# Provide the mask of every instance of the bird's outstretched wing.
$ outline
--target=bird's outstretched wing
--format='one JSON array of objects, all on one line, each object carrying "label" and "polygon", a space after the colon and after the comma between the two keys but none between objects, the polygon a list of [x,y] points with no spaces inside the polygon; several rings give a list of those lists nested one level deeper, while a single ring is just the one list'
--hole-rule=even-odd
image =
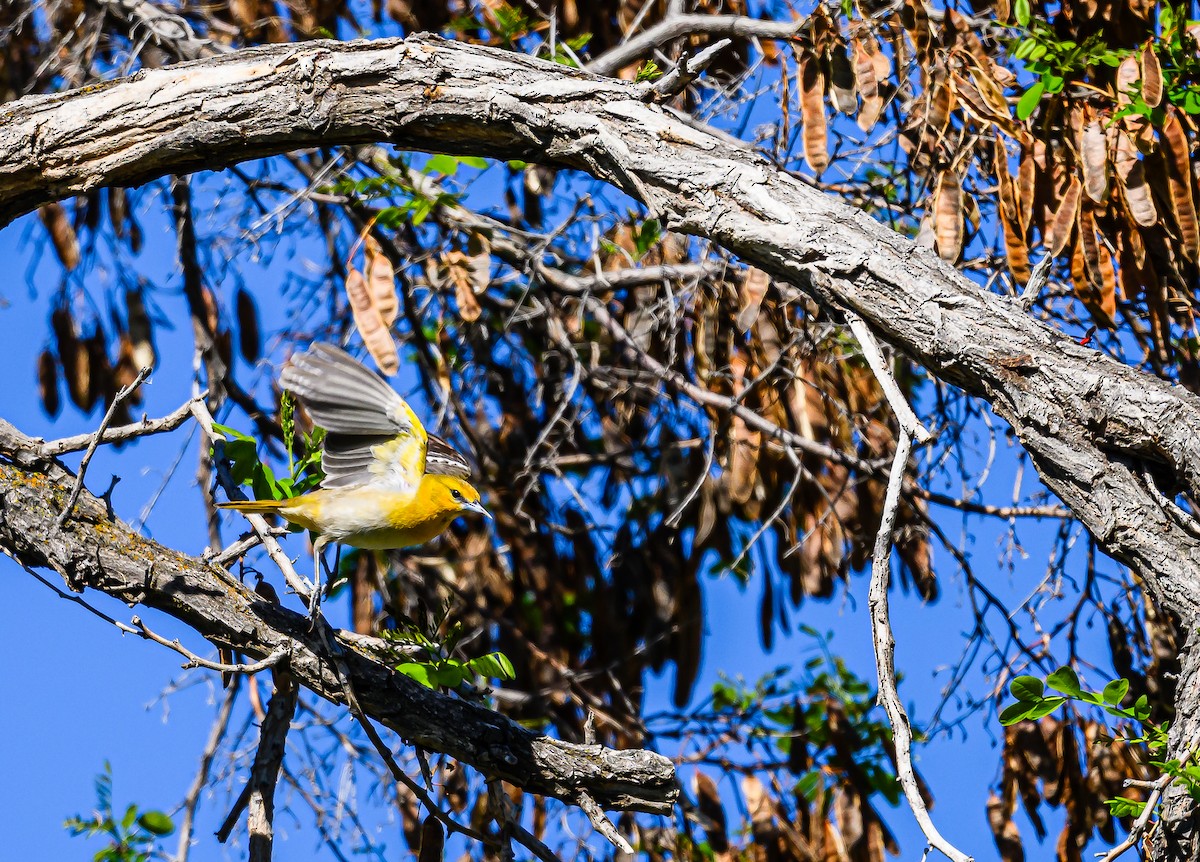
[{"label": "bird's outstretched wing", "polygon": [[281,373],[280,384],[301,399],[316,424],[326,429],[322,466],[325,473],[323,487],[332,488],[369,484],[404,492],[415,492],[426,469],[427,432],[411,408],[388,384],[342,350],[327,344],[313,344],[308,351],[292,357]]}]

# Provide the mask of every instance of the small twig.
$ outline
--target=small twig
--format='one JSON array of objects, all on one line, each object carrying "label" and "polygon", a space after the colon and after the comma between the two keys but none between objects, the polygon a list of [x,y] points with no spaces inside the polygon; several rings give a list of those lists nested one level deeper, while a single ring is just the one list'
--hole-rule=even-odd
[{"label": "small twig", "polygon": [[503,781],[499,779],[492,779],[487,782],[487,789],[490,806],[495,812],[494,820],[499,824],[500,846],[500,856],[501,862],[514,862],[514,855],[511,842],[513,832],[512,825],[516,819],[513,815],[513,802],[503,790]]},{"label": "small twig", "polygon": [[[243,556],[255,547],[263,543],[258,535],[252,531],[242,536],[219,551],[208,550],[203,556],[210,563],[225,567],[231,562]],[[285,527],[268,528],[268,535],[278,537],[287,536],[291,532]]]},{"label": "small twig", "polygon": [[575,803],[582,809],[598,832],[612,843],[620,852],[632,855],[634,850],[625,837],[621,834],[607,817],[601,807],[588,793],[580,791]]},{"label": "small twig", "polygon": [[79,466],[74,484],[64,507],[55,522],[55,531],[59,530],[72,512],[82,490],[86,471],[92,457],[112,419],[118,406],[145,381],[152,369],[147,366],[141,369],[131,383],[118,391],[109,406],[96,432],[91,435],[91,439]]},{"label": "small twig", "polygon": [[194,821],[201,794],[207,784],[212,764],[219,746],[225,735],[232,712],[232,708],[238,692],[236,683],[227,689],[200,760],[199,768],[183,804],[183,817],[179,833],[179,839],[175,862],[187,862],[190,850]]},{"label": "small twig", "polygon": [[59,598],[75,603],[104,621],[109,623],[125,633],[140,634],[136,630],[106,614],[91,605],[78,594],[66,592],[25,563],[14,556],[6,549],[0,549],[30,575],[57,594]]},{"label": "small twig", "polygon": [[636,36],[593,59],[585,67],[585,71],[601,75],[611,75],[645,55],[653,49],[687,36],[696,35],[784,40],[794,37],[805,23],[803,19],[792,21],[759,20],[748,16],[728,15],[710,15],[694,13],[671,15]]},{"label": "small twig", "polygon": [[1025,287],[1019,298],[1019,302],[1023,310],[1029,311],[1035,303],[1040,292],[1047,282],[1049,271],[1053,262],[1053,257],[1048,251],[1035,266]]},{"label": "small twig", "polygon": [[972,857],[958,850],[943,837],[932,822],[916,779],[911,760],[912,731],[898,694],[894,663],[894,640],[889,617],[888,596],[892,531],[899,502],[904,475],[912,445],[912,439],[902,424],[888,481],[880,526],[874,544],[868,604],[870,611],[879,685],[878,700],[884,708],[893,732],[898,777],[910,807],[930,846],[939,850],[954,862],[972,862]]},{"label": "small twig", "polygon": [[845,316],[851,330],[859,342],[863,355],[874,373],[905,434],[916,439],[919,444],[926,444],[934,437],[922,424],[901,391],[888,362],[883,355],[881,348],[873,333],[862,319],[855,313],[846,310]]},{"label": "small twig", "polygon": [[[1126,786],[1147,786],[1152,790],[1147,798],[1142,812],[1132,825],[1125,839],[1106,852],[1098,852],[1094,855],[1103,862],[1112,862],[1139,842],[1150,825],[1150,820],[1162,795],[1171,782],[1173,777],[1170,773],[1165,773],[1152,782],[1136,782],[1132,780],[1125,781]],[[1200,750],[1200,742],[1197,742],[1191,749],[1180,765],[1185,767]]]},{"label": "small twig", "polygon": [[656,101],[670,98],[680,93],[694,82],[712,62],[720,52],[732,44],[732,39],[724,38],[707,47],[694,56],[690,56],[685,52],[675,69],[658,80],[644,87],[641,98],[646,101]]},{"label": "small twig", "polygon": [[260,661],[246,664],[230,664],[208,660],[200,657],[183,647],[178,639],[169,640],[149,629],[137,615],[130,620],[138,635],[172,649],[188,659],[183,668],[203,668],[218,671],[222,673],[253,675],[276,665],[290,653],[290,644],[284,644]]},{"label": "small twig", "polygon": [[[140,421],[105,430],[100,436],[99,443],[104,444],[124,441],[174,430],[182,425],[192,416],[191,400],[167,415],[157,419],[144,418]],[[40,454],[44,457],[54,457],[88,448],[97,435],[93,432],[43,442],[40,446]],[[200,400],[207,396],[207,390],[196,397]]]}]

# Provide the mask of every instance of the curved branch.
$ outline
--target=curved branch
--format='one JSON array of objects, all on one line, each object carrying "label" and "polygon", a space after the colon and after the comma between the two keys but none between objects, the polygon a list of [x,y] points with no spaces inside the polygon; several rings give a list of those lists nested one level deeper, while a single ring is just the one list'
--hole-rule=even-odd
[{"label": "curved branch", "polygon": [[[55,462],[40,458],[39,444],[0,419],[0,545],[25,566],[55,569],[76,592],[93,587],[125,602],[157,609],[193,627],[215,644],[261,660],[283,651],[289,652],[289,669],[298,683],[331,702],[346,702],[331,654],[306,617],[263,599],[216,565],[170,550],[133,532],[120,520],[109,520],[104,503],[83,490],[72,517],[57,532],[52,529],[58,511],[71,491],[73,476]],[[341,643],[341,655],[363,711],[405,738],[431,751],[445,752],[485,773],[529,790],[573,802],[585,793],[611,809],[668,813],[677,797],[677,783],[669,760],[650,751],[617,751],[597,745],[577,745],[538,735],[483,707],[430,690],[355,649],[351,639]]]}]

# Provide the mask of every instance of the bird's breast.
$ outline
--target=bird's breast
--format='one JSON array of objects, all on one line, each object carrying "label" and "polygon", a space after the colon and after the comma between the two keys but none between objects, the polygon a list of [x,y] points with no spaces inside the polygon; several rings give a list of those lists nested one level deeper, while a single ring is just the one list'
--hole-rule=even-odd
[{"label": "bird's breast", "polygon": [[315,531],[333,541],[359,548],[379,550],[401,548],[425,543],[443,532],[453,518],[454,514],[437,512],[418,495],[365,487],[352,487],[320,490],[296,499],[292,506],[281,511],[290,520]]}]

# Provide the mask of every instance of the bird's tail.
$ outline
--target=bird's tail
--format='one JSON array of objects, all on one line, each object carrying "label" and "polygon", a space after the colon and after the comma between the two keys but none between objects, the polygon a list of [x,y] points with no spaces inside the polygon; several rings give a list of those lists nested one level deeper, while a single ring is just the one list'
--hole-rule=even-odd
[{"label": "bird's tail", "polygon": [[250,501],[234,501],[217,503],[216,507],[224,509],[231,509],[245,513],[276,513],[290,501],[276,500],[262,500]]}]

